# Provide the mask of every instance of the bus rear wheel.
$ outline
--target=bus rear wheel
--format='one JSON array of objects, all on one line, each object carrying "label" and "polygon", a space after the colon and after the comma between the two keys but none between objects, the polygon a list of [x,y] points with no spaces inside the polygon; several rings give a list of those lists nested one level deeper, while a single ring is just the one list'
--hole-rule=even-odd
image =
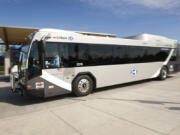
[{"label": "bus rear wheel", "polygon": [[74,80],[73,85],[73,93],[77,96],[86,96],[92,92],[93,88],[93,82],[92,78],[87,75],[83,75],[79,76]]},{"label": "bus rear wheel", "polygon": [[165,80],[166,79],[168,75],[168,71],[166,67],[163,67],[160,72],[160,74],[158,78],[161,80]]}]

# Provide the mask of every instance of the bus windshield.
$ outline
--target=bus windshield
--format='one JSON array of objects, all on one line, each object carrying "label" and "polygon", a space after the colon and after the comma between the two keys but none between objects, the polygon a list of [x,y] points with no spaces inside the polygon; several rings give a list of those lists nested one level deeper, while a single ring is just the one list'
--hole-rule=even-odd
[{"label": "bus windshield", "polygon": [[29,45],[26,45],[22,47],[20,53],[19,66],[19,70],[20,72],[25,70],[26,69],[26,65],[28,57],[28,55]]}]

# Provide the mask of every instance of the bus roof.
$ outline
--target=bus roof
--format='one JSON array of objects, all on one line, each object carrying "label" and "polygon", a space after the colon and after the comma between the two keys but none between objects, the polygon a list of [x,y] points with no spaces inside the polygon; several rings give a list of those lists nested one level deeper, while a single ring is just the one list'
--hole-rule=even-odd
[{"label": "bus roof", "polygon": [[174,40],[163,36],[150,34],[144,33],[145,34],[140,34],[132,36],[126,37],[124,38],[129,39],[141,40],[148,41],[165,41]]},{"label": "bus roof", "polygon": [[145,46],[165,47],[170,48],[176,48],[178,43],[177,40],[170,39],[166,37],[156,35],[148,34],[142,34],[134,36],[122,38],[118,38],[114,36],[113,38],[110,36],[98,36],[91,34],[93,35],[88,35],[88,33],[84,32],[69,31],[56,29],[40,29],[39,31],[43,36],[46,32],[47,38],[48,36],[48,41],[57,42],[70,42],[81,43],[100,44],[108,44],[121,45],[119,44],[126,45]]}]

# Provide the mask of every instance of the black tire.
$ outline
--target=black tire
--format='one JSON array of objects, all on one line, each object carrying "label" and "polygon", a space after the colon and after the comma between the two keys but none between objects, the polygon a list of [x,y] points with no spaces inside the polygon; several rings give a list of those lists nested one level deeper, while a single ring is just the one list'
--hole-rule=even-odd
[{"label": "black tire", "polygon": [[82,76],[78,76],[73,82],[73,86],[72,84],[73,93],[77,96],[79,97],[82,96],[86,96],[92,92],[93,88],[93,82],[92,78],[87,75],[80,75]]},{"label": "black tire", "polygon": [[168,75],[168,71],[166,67],[163,67],[160,72],[160,74],[158,78],[159,80],[163,80],[167,79]]}]

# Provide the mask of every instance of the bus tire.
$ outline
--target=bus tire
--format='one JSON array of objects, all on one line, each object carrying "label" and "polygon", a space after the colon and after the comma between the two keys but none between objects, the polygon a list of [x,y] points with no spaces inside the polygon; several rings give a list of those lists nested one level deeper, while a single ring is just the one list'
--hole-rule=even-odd
[{"label": "bus tire", "polygon": [[158,78],[160,80],[165,80],[166,79],[168,75],[168,71],[166,67],[163,67],[160,72],[160,74]]},{"label": "bus tire", "polygon": [[80,75],[82,76],[78,76],[73,82],[73,87],[72,85],[73,92],[76,96],[80,97],[81,96],[86,96],[92,92],[93,88],[93,82],[92,78],[87,75]]}]

